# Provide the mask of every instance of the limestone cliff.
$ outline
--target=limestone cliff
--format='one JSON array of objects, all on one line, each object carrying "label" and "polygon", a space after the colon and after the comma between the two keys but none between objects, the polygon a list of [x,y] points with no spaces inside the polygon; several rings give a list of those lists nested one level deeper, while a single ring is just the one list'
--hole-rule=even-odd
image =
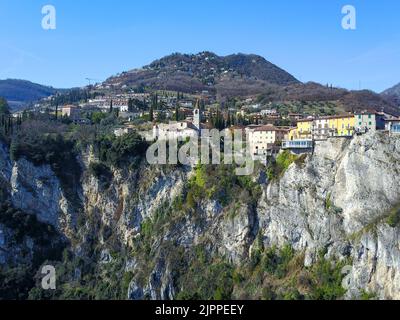
[{"label": "limestone cliff", "polygon": [[389,298],[400,299],[400,290],[399,273],[400,269],[399,228],[391,228],[386,222],[388,212],[399,204],[400,200],[399,188],[400,184],[400,141],[399,137],[390,137],[384,133],[372,133],[352,139],[333,139],[326,142],[317,143],[314,154],[301,167],[293,165],[279,182],[270,184],[266,188],[258,208],[258,214],[265,241],[270,245],[288,242],[297,250],[306,250],[305,264],[309,265],[315,261],[317,251],[322,248],[328,248],[328,255],[342,257],[351,256],[353,263],[348,296],[357,295],[361,289],[377,293],[380,298]]},{"label": "limestone cliff", "polygon": [[[194,190],[197,173],[192,168],[147,166],[143,161],[138,168],[111,168],[111,175],[107,181],[89,172],[90,163],[96,160],[90,150],[81,154],[83,171],[77,197],[81,201],[82,211],[78,213],[68,199],[57,176],[49,166],[35,166],[26,159],[12,161],[5,145],[0,146],[0,188],[14,208],[35,216],[40,223],[52,225],[58,231],[60,238],[67,239],[72,254],[86,260],[91,259],[102,273],[109,268],[126,280],[121,295],[133,299],[174,299],[185,286],[183,269],[188,268],[187,257],[204,251],[209,256],[222,258],[233,266],[240,266],[252,260],[255,250],[261,245],[267,248],[290,246],[296,251],[303,254],[302,264],[307,267],[316,264],[323,250],[326,259],[345,261],[348,266],[346,298],[359,297],[362,292],[368,292],[382,299],[400,299],[400,264],[399,227],[387,220],[400,203],[400,152],[400,137],[390,136],[385,133],[370,133],[350,139],[331,139],[325,142],[318,142],[313,153],[295,162],[281,175],[272,179],[265,179],[265,169],[260,169],[248,180],[228,180],[225,174],[215,172],[216,178],[211,186],[198,181]],[[17,261],[23,246],[33,246],[27,238],[16,247],[11,243],[13,230],[0,223],[0,265]],[[69,279],[76,281],[84,277],[85,268],[77,265]],[[225,184],[236,187],[229,192],[217,188]]]}]

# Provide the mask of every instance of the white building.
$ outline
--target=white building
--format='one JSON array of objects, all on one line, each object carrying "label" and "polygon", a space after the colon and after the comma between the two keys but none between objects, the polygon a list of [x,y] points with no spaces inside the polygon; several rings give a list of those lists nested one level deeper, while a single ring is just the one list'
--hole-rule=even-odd
[{"label": "white building", "polygon": [[268,155],[273,148],[273,146],[279,143],[284,140],[285,136],[288,132],[288,129],[284,128],[279,128],[272,125],[265,125],[267,126],[262,126],[248,131],[248,140],[250,151],[252,156],[263,156]]},{"label": "white building", "polygon": [[326,116],[325,118],[316,118],[313,123],[313,128],[312,128],[314,140],[326,140],[329,135],[330,135],[329,124],[329,120]]},{"label": "white building", "polygon": [[118,128],[114,130],[114,134],[116,137],[120,137],[125,135],[134,131],[134,128],[128,127],[120,127],[122,128]]},{"label": "white building", "polygon": [[67,117],[74,121],[79,120],[80,118],[81,113],[81,109],[79,107],[72,105],[66,105],[61,108],[61,113],[62,117]]},{"label": "white building", "polygon": [[266,110],[261,110],[260,114],[263,116],[268,116],[277,115],[277,110],[275,109],[264,109]]},{"label": "white building", "polygon": [[119,110],[121,112],[128,112],[129,110],[128,105],[119,105],[121,106],[116,106]]},{"label": "white building", "polygon": [[400,118],[391,118],[393,119],[389,119],[385,120],[385,130],[389,131],[391,133],[396,133],[396,134],[400,133]]},{"label": "white building", "polygon": [[167,124],[158,124],[153,127],[153,138],[161,140],[176,139],[182,138],[183,139],[191,137],[194,137],[198,135],[198,130],[194,127],[192,123],[188,121],[184,121],[182,122],[171,122]]},{"label": "white building", "polygon": [[153,130],[153,139],[165,140],[170,139],[184,139],[192,137],[198,137],[200,133],[201,129],[201,112],[197,107],[193,112],[193,121],[171,122],[167,124],[158,124],[154,125]]},{"label": "white building", "polygon": [[363,111],[365,112],[356,113],[355,116],[355,126],[356,132],[358,132],[381,130],[385,129],[385,117],[383,113],[373,112]]}]

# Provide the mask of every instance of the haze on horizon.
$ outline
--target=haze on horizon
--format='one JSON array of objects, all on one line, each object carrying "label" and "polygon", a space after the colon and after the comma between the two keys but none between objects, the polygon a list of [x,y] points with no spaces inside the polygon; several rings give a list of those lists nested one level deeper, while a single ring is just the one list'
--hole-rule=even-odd
[{"label": "haze on horizon", "polygon": [[[45,30],[41,28],[43,2],[38,0],[23,0],[19,1],[3,0],[0,4],[0,79],[12,78],[23,79],[60,88],[82,86],[87,84],[86,77],[100,81],[120,72],[140,67],[173,52],[192,53],[211,51],[219,55],[226,55],[239,52],[258,54],[290,73],[303,82],[312,81],[352,89],[370,89],[380,92],[400,82],[400,21],[397,17],[400,10],[400,2],[395,0],[369,1],[356,0],[348,1],[333,0],[317,3],[313,0],[283,0],[279,2],[262,0],[236,1],[221,0],[217,2],[208,0],[193,4],[182,0],[138,2],[100,0],[94,5],[89,0],[78,3],[62,0],[49,0],[48,3],[54,5],[57,11],[57,30]],[[345,4],[352,4],[357,10],[357,29],[352,31],[343,29],[341,25],[342,16],[341,9]]]}]

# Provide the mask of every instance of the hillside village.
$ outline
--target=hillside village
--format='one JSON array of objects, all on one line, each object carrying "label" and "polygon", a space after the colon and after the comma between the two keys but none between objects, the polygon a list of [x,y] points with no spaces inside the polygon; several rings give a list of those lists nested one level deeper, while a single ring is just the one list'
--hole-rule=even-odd
[{"label": "hillside village", "polygon": [[[250,150],[251,156],[264,161],[266,157],[276,155],[282,150],[289,150],[294,153],[303,153],[312,152],[315,141],[321,141],[333,138],[348,138],[371,131],[384,130],[393,134],[400,133],[400,118],[386,112],[378,112],[374,110],[367,110],[350,113],[341,112],[334,115],[335,110],[318,110],[313,114],[309,114],[282,109],[272,104],[263,105],[257,102],[257,97],[244,98],[240,101],[218,103],[213,97],[206,92],[198,95],[191,95],[167,91],[158,91],[151,93],[121,93],[98,96],[79,103],[56,106],[51,104],[53,97],[48,98],[36,105],[32,111],[57,116],[65,121],[74,123],[78,125],[93,124],[98,119],[102,120],[112,113],[119,120],[113,131],[116,136],[121,136],[130,132],[146,129],[151,132],[143,137],[149,141],[172,138],[184,140],[191,137],[200,136],[202,129],[237,130],[242,130]],[[14,117],[18,117],[22,113],[14,113]]]},{"label": "hillside village", "polygon": [[352,91],[334,87],[330,84],[302,83],[286,72],[259,56],[239,54],[222,57],[209,52],[202,52],[194,55],[174,54],[155,61],[147,66],[115,75],[103,82],[63,92],[55,90],[53,94],[31,105],[23,111],[15,111],[12,116],[18,119],[29,113],[43,115],[48,118],[79,126],[106,123],[117,138],[132,132],[142,133],[143,138],[149,141],[171,137],[184,140],[198,135],[205,129],[242,130],[252,157],[263,160],[267,157],[278,154],[281,150],[289,150],[294,153],[312,152],[315,142],[334,138],[347,138],[373,130],[385,130],[392,133],[399,133],[399,105],[390,90],[381,95],[366,90]]},{"label": "hillside village", "polygon": [[346,138],[372,130],[385,130],[395,133],[399,130],[399,106],[391,91],[379,94],[367,90],[351,91],[335,87],[331,84],[302,83],[284,70],[257,55],[236,54],[223,57],[209,52],[201,52],[197,54],[173,54],[155,61],[146,66],[112,76],[103,82],[92,84],[90,79],[87,87],[65,91],[54,89],[52,95],[32,104],[23,111],[14,111],[13,116],[17,119],[28,113],[40,114],[48,118],[79,126],[107,123],[117,138],[131,132],[150,132],[143,137],[147,140],[164,139],[168,136],[184,139],[197,135],[204,129],[233,130],[242,130],[253,157],[264,158],[278,153],[282,150],[289,150],[295,153],[311,152],[316,141],[326,140],[333,137]]},{"label": "hillside village", "polygon": [[[289,150],[296,153],[312,152],[315,141],[323,141],[332,138],[351,138],[355,135],[365,134],[370,131],[384,130],[392,134],[400,134],[400,118],[381,112],[364,111],[353,114],[349,114],[329,116],[321,116],[317,117],[297,115],[296,126],[292,127],[284,126],[276,126],[272,124],[246,125],[233,125],[228,128],[230,130],[242,130],[250,149],[251,155],[256,159],[263,159],[268,156],[276,154],[281,150]],[[200,121],[200,110],[195,108],[194,112],[193,121],[174,122],[169,124],[158,125],[154,125],[153,139],[180,138],[187,138],[199,135],[204,128],[208,129],[213,128],[208,123],[202,124]]]}]

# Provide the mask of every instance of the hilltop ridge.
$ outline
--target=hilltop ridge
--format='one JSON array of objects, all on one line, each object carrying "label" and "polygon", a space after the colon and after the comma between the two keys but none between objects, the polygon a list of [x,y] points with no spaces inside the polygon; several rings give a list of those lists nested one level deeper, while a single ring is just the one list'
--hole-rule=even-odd
[{"label": "hilltop ridge", "polygon": [[113,77],[106,80],[106,84],[110,85],[145,86],[155,89],[179,91],[189,93],[193,93],[205,91],[216,94],[224,95],[249,95],[259,93],[269,86],[282,86],[293,84],[300,83],[295,77],[260,56],[252,54],[234,54],[223,57],[210,52],[205,51],[197,54],[187,54],[175,53],[157,60],[142,68],[129,71]]}]

